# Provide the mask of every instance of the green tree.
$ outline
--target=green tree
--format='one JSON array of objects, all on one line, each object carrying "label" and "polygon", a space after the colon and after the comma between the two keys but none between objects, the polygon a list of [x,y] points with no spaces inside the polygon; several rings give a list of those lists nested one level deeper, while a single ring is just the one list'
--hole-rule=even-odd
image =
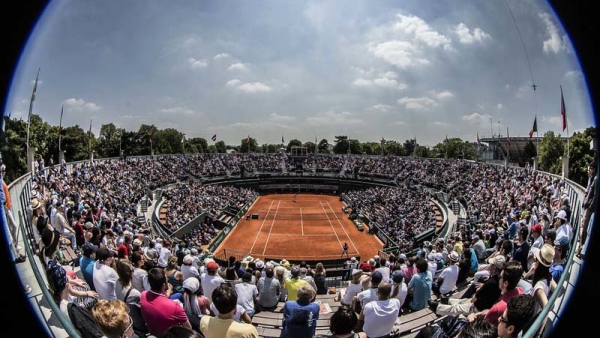
[{"label": "green tree", "polygon": [[415,150],[415,154],[417,158],[418,157],[426,158],[430,157],[430,149],[427,147],[418,145]]},{"label": "green tree", "polygon": [[314,142],[308,141],[309,142],[305,142],[302,146],[307,148],[307,153],[314,153],[316,148],[315,146],[316,146]]},{"label": "green tree", "polygon": [[[227,148],[224,142],[225,141],[219,140],[221,141],[217,141],[214,146],[217,153],[225,153]],[[246,140],[242,141],[245,142],[245,141]]]},{"label": "green tree", "polygon": [[594,160],[594,152],[590,147],[590,143],[592,139],[587,132],[577,132],[572,135],[570,139],[569,166],[569,176],[568,178],[581,185],[586,188],[588,179],[587,168],[589,163]]},{"label": "green tree", "polygon": [[258,145],[256,140],[250,137],[249,138],[245,138],[241,140],[240,153],[248,153],[250,149],[250,152],[256,152]]},{"label": "green tree", "polygon": [[[154,125],[150,125],[142,124],[139,129],[137,133],[136,137],[140,146],[140,152],[136,155],[140,155],[144,154],[147,155],[151,154],[151,149],[156,151],[155,142],[155,134],[157,134],[158,129]],[[152,142],[152,147],[151,145]]]},{"label": "green tree", "polygon": [[349,145],[348,137],[344,135],[340,135],[342,136],[335,136],[333,151],[334,154],[346,154],[348,153]]},{"label": "green tree", "polygon": [[293,140],[290,140],[286,148],[286,152],[288,153],[291,152],[291,149],[293,146],[302,147],[302,142],[300,140],[296,139],[291,139]]},{"label": "green tree", "polygon": [[381,146],[376,142],[365,142],[367,143],[362,143],[362,150],[364,154],[371,155],[377,155],[381,154]]},{"label": "green tree", "polygon": [[197,138],[192,138],[188,140],[186,140],[186,152],[193,153],[203,153],[207,151],[208,151],[208,144],[206,139],[195,137]]},{"label": "green tree", "polygon": [[414,139],[409,139],[411,140],[406,140],[403,145],[406,157],[407,156],[411,156],[415,153],[414,152],[416,145],[416,140]]},{"label": "green tree", "polygon": [[386,140],[384,144],[384,154],[387,155],[404,156],[405,154],[403,146],[398,142],[394,140]]},{"label": "green tree", "polygon": [[7,171],[5,178],[6,183],[8,184],[17,178],[23,175],[27,171],[26,156],[26,133],[27,123],[21,119],[18,120],[14,119],[5,118],[4,130],[5,134],[4,142],[0,145],[0,149],[2,156],[3,163],[6,165]]},{"label": "green tree", "polygon": [[362,148],[361,143],[357,140],[349,140],[350,153],[353,154],[362,154]]},{"label": "green tree", "polygon": [[103,124],[101,127],[98,141],[97,141],[95,146],[95,150],[99,157],[114,157],[119,156],[119,149],[120,135],[121,131],[112,123],[107,124]]},{"label": "green tree", "polygon": [[329,151],[329,144],[327,139],[322,139],[319,143],[318,141],[317,152],[320,153],[328,153]]},{"label": "green tree", "polygon": [[533,165],[533,160],[537,155],[536,147],[535,147],[534,143],[530,141],[525,145],[520,161],[519,162],[520,167],[525,165],[525,163],[530,163],[528,164]]},{"label": "green tree", "polygon": [[89,158],[88,139],[89,131],[85,131],[78,125],[67,127],[64,129],[64,133],[62,137],[62,148],[65,152],[65,161],[67,162],[84,160]]},{"label": "green tree", "polygon": [[543,138],[540,144],[539,154],[539,158],[540,170],[545,171],[556,174],[561,174],[562,170],[562,163],[561,158],[564,154],[565,151],[564,146],[562,139],[559,135],[555,135],[553,131],[549,131],[545,133]]}]

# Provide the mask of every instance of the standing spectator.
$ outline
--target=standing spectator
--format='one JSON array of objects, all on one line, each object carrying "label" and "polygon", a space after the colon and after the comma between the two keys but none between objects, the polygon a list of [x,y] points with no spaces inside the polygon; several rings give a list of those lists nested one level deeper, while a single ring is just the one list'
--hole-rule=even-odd
[{"label": "standing spectator", "polygon": [[582,205],[582,211],[583,217],[580,225],[579,236],[576,250],[576,254],[579,255],[581,252],[582,247],[586,240],[588,232],[587,231],[589,224],[590,219],[596,208],[596,191],[598,183],[598,179],[596,173],[596,163],[592,161],[588,166],[588,181],[585,192],[585,196]]},{"label": "standing spectator", "polygon": [[316,292],[317,288],[314,278],[312,276],[308,275],[308,269],[305,267],[301,267],[300,270],[300,274],[299,278],[309,283],[309,284]]},{"label": "standing spectator", "polygon": [[137,289],[140,293],[151,288],[148,283],[148,275],[147,271],[143,268],[145,261],[145,255],[141,252],[136,252],[132,253],[132,261],[133,269],[132,284],[133,288]]},{"label": "standing spectator", "polygon": [[392,288],[390,283],[386,282],[381,282],[377,288],[377,300],[370,302],[364,306],[363,310],[359,316],[359,323],[364,321],[363,330],[367,335],[369,337],[380,337],[389,335],[393,328],[395,322],[399,315],[401,305],[398,299],[394,298],[390,298]]},{"label": "standing spectator", "polygon": [[406,281],[410,281],[412,278],[414,274],[418,273],[417,269],[415,264],[417,260],[417,256],[412,256],[407,259],[406,263],[406,267],[402,269],[403,274]]},{"label": "standing spectator", "polygon": [[408,293],[408,289],[403,277],[401,270],[394,270],[392,273],[393,290],[392,291],[391,297],[399,300],[401,309],[403,307]]},{"label": "standing spectator", "polygon": [[251,319],[254,315],[255,311],[254,303],[257,300],[258,292],[257,286],[251,283],[252,279],[252,274],[248,272],[245,272],[242,277],[241,283],[235,284],[235,289],[238,296],[237,301],[239,305],[242,305],[250,317]]},{"label": "standing spectator", "polygon": [[96,250],[96,256],[97,260],[94,266],[93,275],[93,283],[96,291],[99,295],[100,299],[111,300],[116,300],[116,284],[118,279],[118,275],[114,268],[114,253],[105,247],[103,247]]},{"label": "standing spectator", "polygon": [[152,268],[148,274],[148,281],[150,285],[150,290],[142,292],[140,300],[142,315],[148,327],[150,333],[158,338],[162,338],[165,331],[170,327],[176,325],[191,328],[191,325],[183,308],[176,302],[169,298],[173,288],[168,284],[166,276],[163,269],[157,268]]},{"label": "standing spectator", "polygon": [[294,338],[315,337],[316,324],[319,317],[320,307],[314,300],[316,293],[314,289],[309,285],[307,284],[299,287],[297,291],[296,300],[292,301],[286,301],[283,310],[283,327],[281,335],[282,338]]},{"label": "standing spectator", "polygon": [[274,278],[274,269],[268,266],[265,270],[265,276],[260,278],[257,284],[258,292],[258,296],[257,301],[259,305],[261,310],[271,310],[275,309],[278,303],[280,298],[281,286],[278,279]]},{"label": "standing spectator", "polygon": [[416,266],[419,272],[413,276],[408,285],[408,290],[409,294],[412,294],[412,299],[409,304],[409,306],[413,311],[417,311],[426,308],[431,297],[432,279],[431,273],[427,270],[428,266],[426,261],[424,259],[420,259],[416,262]]},{"label": "standing spectator", "polygon": [[131,234],[127,233],[124,235],[124,239],[123,242],[119,245],[117,250],[118,254],[118,258],[121,259],[123,258],[130,259],[131,251],[131,245],[132,239]]},{"label": "standing spectator", "polygon": [[217,317],[207,316],[203,316],[200,321],[200,330],[205,338],[231,338],[238,337],[259,338],[257,330],[253,325],[236,322],[233,318],[237,310],[237,294],[234,288],[226,284],[222,284],[215,288],[211,298],[212,302],[210,306],[214,306],[218,311]]},{"label": "standing spectator", "polygon": [[85,243],[85,231],[82,220],[81,221],[81,216],[79,212],[75,212],[73,213],[73,217],[72,228],[74,229],[76,238],[76,243],[78,247],[82,247]]}]

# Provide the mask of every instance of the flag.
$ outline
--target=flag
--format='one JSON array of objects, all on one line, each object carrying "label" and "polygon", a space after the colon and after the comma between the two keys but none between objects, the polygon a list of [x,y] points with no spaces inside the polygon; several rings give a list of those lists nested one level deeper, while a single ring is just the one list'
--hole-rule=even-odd
[{"label": "flag", "polygon": [[508,125],[507,127],[507,142],[509,148],[510,146],[510,139]]},{"label": "flag", "polygon": [[282,134],[282,141],[281,139],[282,144],[286,143],[284,142],[284,138]]},{"label": "flag", "polygon": [[382,135],[381,143],[382,147],[385,143],[385,140]]},{"label": "flag", "polygon": [[250,143],[250,137],[249,134],[246,140],[246,143]]},{"label": "flag", "polygon": [[477,140],[478,150],[480,148],[480,144],[481,144],[478,132],[477,133]]},{"label": "flag", "polygon": [[212,141],[214,142],[215,140],[216,142],[217,136],[215,133],[212,137]]},{"label": "flag", "polygon": [[64,108],[64,104],[61,108],[61,112],[59,125],[58,136],[58,144],[59,152],[61,149],[61,141],[62,125],[62,121]]},{"label": "flag", "polygon": [[563,93],[562,89],[562,85],[560,88],[561,92],[561,109],[562,123],[563,133],[567,127],[567,123],[566,110],[565,106]]},{"label": "flag", "polygon": [[92,119],[90,119],[90,126],[88,134],[88,150],[91,151],[91,145],[92,129]]},{"label": "flag", "polygon": [[28,121],[30,119],[32,112],[33,103],[35,99],[37,89],[37,85],[39,76],[40,69],[38,69],[35,82],[30,102]]},{"label": "flag", "polygon": [[183,134],[181,143],[184,143],[185,139],[185,134],[184,136]]},{"label": "flag", "polygon": [[446,133],[446,137],[444,142],[447,143],[449,142],[449,140],[447,136],[447,135]]},{"label": "flag", "polygon": [[534,119],[534,122],[532,127],[529,133],[529,138],[532,138],[533,134],[533,133],[538,131],[537,128],[537,115]]}]

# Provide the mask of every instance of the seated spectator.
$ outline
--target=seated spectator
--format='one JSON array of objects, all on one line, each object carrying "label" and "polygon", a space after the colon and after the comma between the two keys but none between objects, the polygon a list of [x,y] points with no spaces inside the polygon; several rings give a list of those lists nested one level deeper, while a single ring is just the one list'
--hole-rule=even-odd
[{"label": "seated spectator", "polygon": [[363,330],[367,335],[369,337],[380,337],[388,335],[392,332],[394,324],[399,315],[401,306],[399,300],[395,298],[390,298],[392,288],[390,283],[385,282],[381,282],[377,288],[377,300],[365,304],[362,311],[359,316],[359,323],[364,321]]},{"label": "seated spectator", "polygon": [[82,255],[80,259],[80,270],[82,274],[84,279],[90,287],[91,289],[95,291],[95,289],[93,286],[93,274],[95,262],[96,262],[95,257],[96,247],[90,243],[85,243],[82,248]]},{"label": "seated spectator", "polygon": [[205,338],[251,337],[259,337],[257,329],[253,325],[236,322],[233,318],[237,308],[237,294],[234,288],[226,284],[221,284],[215,288],[212,294],[212,303],[218,312],[217,317],[207,316],[203,316],[200,321],[200,330]]},{"label": "seated spectator", "polygon": [[377,300],[377,289],[379,285],[382,281],[383,277],[381,273],[375,270],[370,277],[370,285],[369,289],[367,289],[359,293],[356,297],[355,307],[358,307],[360,305],[358,313],[361,313],[367,303]]},{"label": "seated spectator", "polygon": [[413,276],[408,285],[408,291],[412,298],[409,304],[409,308],[414,311],[417,311],[426,308],[431,297],[432,279],[431,273],[427,270],[428,266],[426,261],[423,259],[419,259],[416,263],[418,273]]},{"label": "seated spectator", "polygon": [[512,298],[518,295],[523,294],[523,290],[519,287],[517,287],[523,273],[521,263],[516,261],[510,261],[505,267],[500,274],[499,279],[499,283],[501,291],[501,295],[499,299],[489,310],[485,310],[469,314],[467,318],[470,321],[474,321],[479,317],[483,317],[487,321],[494,325],[498,325],[498,320],[506,308],[508,302]]},{"label": "seated spectator", "polygon": [[268,266],[265,270],[265,276],[260,278],[257,283],[258,293],[257,303],[258,303],[261,309],[268,310],[272,310],[277,307],[279,300],[281,289],[282,288],[277,278],[274,278],[274,269]]},{"label": "seated spectator", "polygon": [[519,333],[525,330],[526,326],[530,324],[534,317],[534,313],[535,301],[531,295],[520,295],[513,298],[509,301],[506,309],[503,314],[499,319],[498,328],[498,338],[514,338],[519,337]]},{"label": "seated spectator", "polygon": [[254,305],[257,300],[258,290],[255,284],[251,283],[252,279],[252,275],[246,271],[242,277],[241,283],[235,284],[235,289],[238,297],[237,298],[238,304],[243,306],[250,319],[254,316],[255,311],[255,307]]},{"label": "seated spectator", "polygon": [[308,282],[300,278],[300,266],[293,266],[291,269],[291,277],[286,279],[284,283],[284,288],[287,292],[287,301],[293,301],[297,300],[297,295],[299,288],[303,285],[309,285]]},{"label": "seated spectator", "polygon": [[153,268],[148,273],[148,281],[151,289],[147,291],[142,292],[140,301],[141,305],[142,315],[148,327],[150,333],[158,338],[162,338],[165,331],[171,326],[178,325],[191,328],[191,325],[183,308],[175,301],[169,299],[172,291],[172,286],[167,282],[167,278],[162,268]]},{"label": "seated spectator", "polygon": [[205,265],[206,272],[201,274],[201,283],[204,294],[209,298],[211,298],[212,292],[221,284],[225,282],[224,279],[217,275],[217,271],[219,267],[218,263],[213,260],[208,260]]},{"label": "seated spectator", "polygon": [[482,319],[479,319],[474,321],[466,323],[462,328],[460,332],[456,337],[459,338],[498,338],[497,328],[496,326]]},{"label": "seated spectator", "polygon": [[432,287],[433,292],[438,295],[442,294],[446,294],[450,292],[456,288],[456,282],[458,278],[459,270],[457,263],[459,259],[458,253],[456,251],[452,251],[449,256],[449,264],[441,273]]},{"label": "seated spectator", "polygon": [[315,269],[315,274],[314,278],[315,282],[317,288],[316,289],[318,295],[322,295],[327,294],[326,279],[326,271],[324,267],[323,263],[320,262],[316,264]]},{"label": "seated spectator", "polygon": [[296,300],[292,301],[286,301],[283,309],[282,338],[292,338],[315,337],[316,323],[319,318],[320,306],[314,302],[316,295],[315,291],[310,285],[306,284],[298,287]]},{"label": "seated spectator", "polygon": [[100,300],[92,309],[92,315],[101,332],[103,333],[106,338],[130,338],[134,337],[133,320],[129,314],[127,305],[122,300]]},{"label": "seated spectator", "polygon": [[202,293],[199,280],[197,277],[192,277],[187,279],[183,283],[183,288],[184,292],[183,297],[183,306],[191,325],[194,330],[200,330],[199,323],[202,316],[210,314],[209,308],[210,302]]},{"label": "seated spectator", "polygon": [[119,259],[116,264],[116,270],[119,277],[118,282],[116,285],[116,291],[117,299],[122,300],[127,306],[129,310],[129,314],[133,321],[134,332],[139,335],[144,335],[148,333],[148,329],[141,312],[140,298],[141,294],[138,290],[132,287],[133,268],[131,262],[127,259]]},{"label": "seated spectator", "polygon": [[554,258],[553,263],[550,268],[550,272],[552,276],[555,283],[558,283],[562,274],[564,271],[566,261],[566,257],[568,253],[570,245],[566,237],[562,237],[562,238],[554,242]]},{"label": "seated spectator", "polygon": [[353,309],[346,306],[340,306],[336,312],[332,315],[329,321],[330,324],[329,329],[331,335],[323,336],[321,337],[336,338],[344,338],[348,337],[355,338],[367,338],[366,332],[362,332],[356,333],[354,330],[358,323],[358,317]]}]

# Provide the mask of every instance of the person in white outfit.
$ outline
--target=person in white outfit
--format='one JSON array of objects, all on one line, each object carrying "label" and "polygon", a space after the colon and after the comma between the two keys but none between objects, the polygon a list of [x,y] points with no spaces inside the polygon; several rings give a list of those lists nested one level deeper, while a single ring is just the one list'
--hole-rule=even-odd
[{"label": "person in white outfit", "polygon": [[395,298],[390,298],[392,287],[390,283],[386,282],[381,282],[377,288],[377,300],[366,304],[360,314],[359,321],[364,321],[363,330],[367,335],[369,337],[379,337],[388,335],[392,332],[395,322],[399,315],[401,306],[399,300]]}]

